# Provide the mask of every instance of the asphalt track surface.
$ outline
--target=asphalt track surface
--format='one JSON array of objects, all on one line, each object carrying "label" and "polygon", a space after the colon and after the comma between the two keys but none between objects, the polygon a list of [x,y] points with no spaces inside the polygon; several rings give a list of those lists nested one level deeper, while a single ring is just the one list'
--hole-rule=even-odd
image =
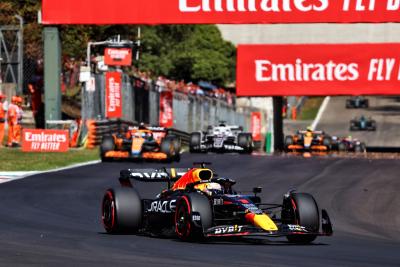
[{"label": "asphalt track surface", "polygon": [[[321,207],[328,210],[334,225],[334,236],[318,238],[312,245],[291,245],[283,238],[266,240],[228,241],[201,243],[186,243],[178,240],[134,235],[112,235],[106,234],[100,221],[100,203],[105,189],[118,186],[117,178],[120,169],[139,167],[160,167],[165,164],[153,163],[105,163],[52,173],[42,174],[0,185],[0,266],[186,266],[363,266],[400,266],[400,163],[396,160],[380,160],[325,158],[305,158],[289,156],[266,156],[222,154],[196,155],[184,154],[180,163],[174,166],[190,167],[193,161],[207,160],[213,162],[213,168],[222,176],[230,177],[237,180],[236,190],[248,191],[254,186],[263,186],[262,198],[266,202],[281,202],[282,196],[289,188],[295,187],[300,191],[312,193]],[[163,188],[164,184],[135,183],[143,197],[152,197]]]},{"label": "asphalt track surface", "polygon": [[[369,100],[369,108],[355,109],[345,109],[346,100],[350,97],[332,97],[316,129],[325,130],[329,135],[346,136],[352,135],[351,136],[365,142],[367,146],[378,147],[400,147],[400,97],[389,97],[380,96],[376,97],[367,97]],[[350,120],[361,115],[368,117],[370,117],[376,121],[377,127],[376,131],[350,131]]]}]

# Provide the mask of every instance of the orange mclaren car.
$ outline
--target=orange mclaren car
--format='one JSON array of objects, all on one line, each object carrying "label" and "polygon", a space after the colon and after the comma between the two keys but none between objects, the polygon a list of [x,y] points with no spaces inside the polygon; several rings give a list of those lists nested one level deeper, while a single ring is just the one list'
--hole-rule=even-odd
[{"label": "orange mclaren car", "polygon": [[141,126],[139,127],[130,127],[125,133],[119,134],[114,134],[103,138],[100,148],[100,152],[102,161],[109,161],[115,159],[126,159],[172,161],[180,161],[180,152],[181,144],[180,140],[177,136],[169,134],[167,128],[157,127],[147,127]]}]

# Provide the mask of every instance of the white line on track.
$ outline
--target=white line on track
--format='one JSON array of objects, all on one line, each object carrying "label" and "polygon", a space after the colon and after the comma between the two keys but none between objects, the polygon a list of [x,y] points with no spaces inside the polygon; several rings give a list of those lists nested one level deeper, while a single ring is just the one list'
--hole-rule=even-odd
[{"label": "white line on track", "polygon": [[330,100],[330,96],[326,96],[322,104],[321,105],[316,117],[313,122],[311,126],[312,130],[315,130],[319,122],[320,121],[323,114],[324,113],[327,106]]},{"label": "white line on track", "polygon": [[59,168],[43,171],[30,171],[22,172],[24,171],[6,172],[0,172],[0,184],[3,183],[9,182],[15,180],[22,179],[33,175],[47,173],[56,172],[80,167],[85,166],[96,164],[102,162],[99,160],[94,160],[96,161],[91,161],[87,162],[74,164],[69,166]]}]

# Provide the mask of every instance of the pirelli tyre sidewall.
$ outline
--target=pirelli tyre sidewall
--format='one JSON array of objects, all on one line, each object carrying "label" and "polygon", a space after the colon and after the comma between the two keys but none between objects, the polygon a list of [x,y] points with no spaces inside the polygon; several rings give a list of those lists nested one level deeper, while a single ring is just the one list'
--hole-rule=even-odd
[{"label": "pirelli tyre sidewall", "polygon": [[111,136],[104,136],[101,143],[100,148],[100,154],[102,161],[108,161],[112,159],[110,158],[105,157],[105,154],[110,151],[114,150],[115,146],[113,137]]},{"label": "pirelli tyre sidewall", "polygon": [[[286,224],[294,224],[303,226],[315,232],[319,232],[319,210],[316,202],[312,195],[305,193],[292,193],[288,198],[284,199],[283,203],[282,216],[282,222]],[[309,243],[315,240],[318,235],[302,235],[291,235],[287,236],[288,241],[295,243]]]},{"label": "pirelli tyre sidewall", "polygon": [[212,208],[208,197],[201,193],[194,192],[192,193],[184,194],[177,202],[174,219],[175,223],[175,232],[178,238],[185,241],[198,241],[204,239],[204,231],[212,226]]},{"label": "pirelli tyre sidewall", "polygon": [[143,212],[141,199],[138,193],[135,189],[126,187],[119,187],[121,188],[109,189],[105,192],[102,203],[102,219],[103,225],[105,229],[108,233],[134,233],[138,231],[141,226],[142,220],[142,214]]}]

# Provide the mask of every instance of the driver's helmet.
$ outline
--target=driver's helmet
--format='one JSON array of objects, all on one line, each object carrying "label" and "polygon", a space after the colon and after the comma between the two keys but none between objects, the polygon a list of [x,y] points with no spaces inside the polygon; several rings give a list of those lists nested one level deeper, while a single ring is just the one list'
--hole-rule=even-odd
[{"label": "driver's helmet", "polygon": [[222,186],[218,183],[213,182],[210,182],[206,183],[202,183],[195,186],[195,188],[211,196],[214,195],[223,194],[224,191],[223,190]]},{"label": "driver's helmet", "polygon": [[352,139],[353,139],[351,135],[350,134],[347,138],[347,140],[352,141]]},{"label": "driver's helmet", "polygon": [[361,115],[360,119],[363,120],[365,120],[365,116],[363,115]]}]

